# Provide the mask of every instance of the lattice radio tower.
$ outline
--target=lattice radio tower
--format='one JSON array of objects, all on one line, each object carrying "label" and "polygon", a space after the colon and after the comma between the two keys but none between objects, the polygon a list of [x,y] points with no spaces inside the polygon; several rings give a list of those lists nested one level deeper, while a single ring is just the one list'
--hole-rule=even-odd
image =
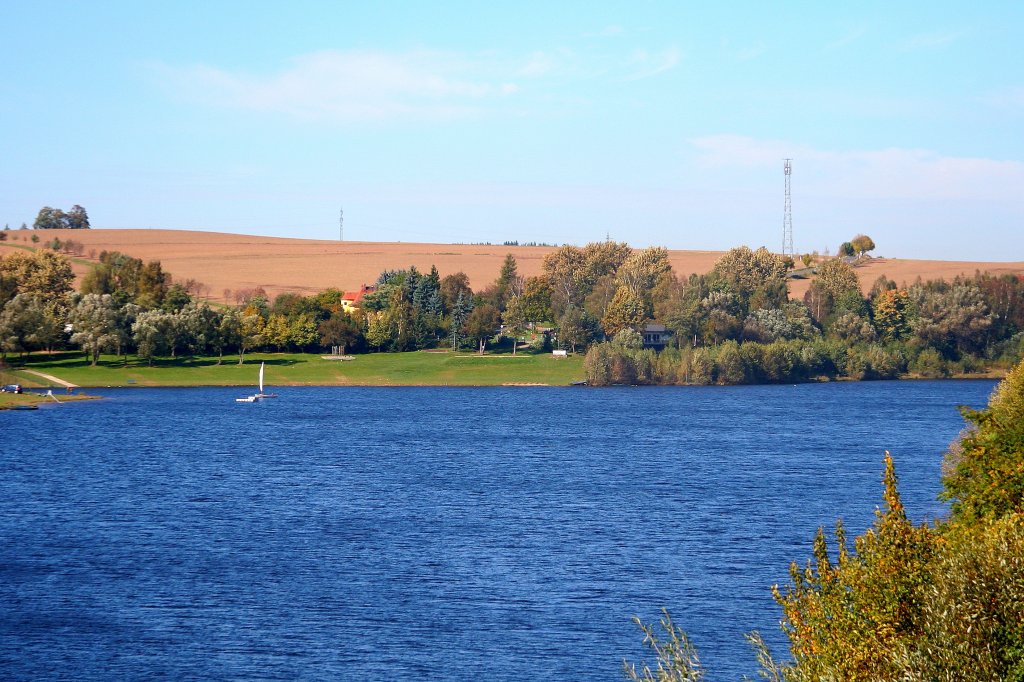
[{"label": "lattice radio tower", "polygon": [[785,193],[784,206],[783,236],[782,251],[782,256],[795,256],[793,244],[792,219],[791,198],[791,159],[787,157],[784,161]]},{"label": "lattice radio tower", "polygon": [[344,214],[343,208],[341,208],[339,216],[339,240],[344,242],[344,230],[343,226]]}]

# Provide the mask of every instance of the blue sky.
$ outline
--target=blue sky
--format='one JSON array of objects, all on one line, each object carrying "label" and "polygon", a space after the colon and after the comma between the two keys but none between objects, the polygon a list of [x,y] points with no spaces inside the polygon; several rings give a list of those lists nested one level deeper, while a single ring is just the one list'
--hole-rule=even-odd
[{"label": "blue sky", "polygon": [[721,250],[740,244],[781,248],[784,157],[791,157],[795,249],[825,251],[861,231],[873,236],[881,256],[1024,261],[1024,3],[696,3],[682,2],[114,3],[5,3],[0,39],[0,224],[31,224],[40,206],[86,206],[94,226],[191,229],[324,239],[338,238],[338,209],[344,207],[347,240],[583,243],[610,237],[639,246]]}]

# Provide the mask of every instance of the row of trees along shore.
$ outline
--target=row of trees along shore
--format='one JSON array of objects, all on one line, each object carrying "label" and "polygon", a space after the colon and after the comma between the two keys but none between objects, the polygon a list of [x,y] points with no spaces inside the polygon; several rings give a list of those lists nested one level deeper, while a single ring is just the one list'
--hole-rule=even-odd
[{"label": "row of trees along shore", "polygon": [[[779,682],[818,682],[826,679],[849,682],[922,682],[935,680],[988,682],[1024,680],[1024,363],[1020,363],[1000,382],[983,411],[962,410],[968,427],[951,445],[944,459],[942,498],[950,503],[949,517],[932,523],[913,524],[900,500],[895,466],[888,452],[884,456],[883,503],[871,528],[850,543],[841,522],[836,523],[832,543],[821,528],[813,541],[813,556],[803,565],[792,563],[789,583],[772,591],[782,611],[781,625],[789,641],[789,660],[776,660],[757,632],[748,635],[759,665],[758,678]],[[660,629],[637,622],[652,653],[650,660],[624,664],[627,679],[663,682],[702,680],[705,674],[696,646],[665,612]]]},{"label": "row of trees along shore", "polygon": [[[681,277],[671,269],[666,248],[633,249],[626,244],[607,241],[556,249],[545,257],[540,276],[520,277],[515,259],[507,255],[496,280],[474,292],[465,273],[420,272],[415,268],[383,271],[357,308],[345,307],[341,290],[329,289],[312,296],[284,293],[271,300],[261,288],[235,292],[236,306],[212,307],[196,298],[208,288],[195,281],[174,282],[158,261],[145,262],[118,252],[101,252],[76,293],[69,259],[51,248],[12,253],[0,260],[0,350],[4,355],[76,346],[96,361],[101,353],[134,354],[151,363],[159,357],[237,353],[239,362],[252,350],[311,352],[340,347],[346,352],[394,352],[443,347],[483,352],[495,342],[514,352],[541,352],[556,347],[585,355],[586,380],[591,384],[724,384],[890,378],[905,374],[938,377],[1010,366],[1024,353],[1024,278],[981,273],[948,281],[918,281],[906,286],[880,277],[864,296],[855,271],[858,256],[824,259],[794,273],[792,262],[763,249],[735,248],[723,255],[709,273]],[[650,323],[662,325],[671,333],[669,346],[659,351],[644,347],[644,331]],[[795,274],[814,278],[803,300],[790,300],[787,282]],[[859,252],[867,247],[858,236]]]}]

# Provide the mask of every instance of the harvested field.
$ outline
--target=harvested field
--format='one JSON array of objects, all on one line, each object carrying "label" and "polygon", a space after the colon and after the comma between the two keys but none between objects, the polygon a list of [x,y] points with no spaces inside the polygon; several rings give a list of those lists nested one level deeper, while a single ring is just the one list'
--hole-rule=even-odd
[{"label": "harvested field", "polygon": [[[995,274],[1012,274],[1024,276],[1024,261],[1010,262],[950,261],[885,258],[868,258],[855,266],[862,291],[867,294],[876,280],[883,275],[894,281],[900,286],[913,284],[918,277],[924,280],[935,279],[951,280],[959,275],[972,275],[977,271],[985,271]],[[790,298],[801,298],[810,286],[811,279],[790,281]]]},{"label": "harvested field", "polygon": [[[88,230],[58,230],[39,232],[41,243],[57,238],[82,243],[86,255],[76,259],[75,272],[81,277],[101,250],[116,250],[144,260],[159,260],[177,281],[193,279],[205,285],[209,299],[229,303],[235,291],[263,287],[271,297],[287,291],[307,295],[331,287],[350,290],[374,281],[382,270],[415,266],[423,272],[435,264],[442,276],[460,271],[465,272],[474,288],[483,288],[497,277],[506,253],[515,256],[520,274],[525,276],[540,275],[543,257],[556,247],[365,242],[347,242],[252,236],[211,232],[163,230],[96,229]],[[972,274],[977,270],[1004,273],[1024,274],[1024,262],[999,263],[872,258],[856,267],[863,289],[867,291],[882,273],[898,283],[912,283],[917,277],[950,279],[959,274]],[[678,276],[708,272],[723,252],[670,250],[670,260]],[[28,240],[33,232],[11,231],[7,242],[0,242],[0,254],[32,245]],[[794,280],[791,284],[791,296],[803,296],[810,280]]]}]

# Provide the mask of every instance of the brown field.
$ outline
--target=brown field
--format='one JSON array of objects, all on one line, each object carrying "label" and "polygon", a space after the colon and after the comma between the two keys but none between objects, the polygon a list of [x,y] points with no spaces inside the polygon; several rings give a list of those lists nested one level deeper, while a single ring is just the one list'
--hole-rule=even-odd
[{"label": "brown field", "polygon": [[[75,273],[81,278],[100,251],[113,249],[144,260],[159,260],[176,281],[193,279],[205,285],[205,293],[212,301],[231,302],[235,291],[263,287],[271,297],[287,291],[307,295],[332,287],[347,291],[375,281],[381,270],[404,268],[414,265],[423,272],[435,264],[442,276],[460,271],[465,272],[474,288],[482,288],[496,278],[506,253],[515,256],[521,276],[540,275],[543,257],[556,247],[512,247],[489,245],[351,242],[249,236],[223,233],[163,230],[93,229],[89,230],[58,230],[39,232],[42,244],[55,238],[83,243],[86,255],[75,259]],[[900,284],[913,282],[917,277],[950,279],[959,274],[972,274],[977,270],[1024,275],[1024,262],[976,262],[873,258],[856,267],[865,292],[882,273]],[[723,252],[670,250],[670,260],[678,276],[708,272]],[[28,240],[33,232],[11,231],[6,242],[0,242],[0,255],[31,244]],[[810,280],[792,280],[791,296],[803,296]]]}]

